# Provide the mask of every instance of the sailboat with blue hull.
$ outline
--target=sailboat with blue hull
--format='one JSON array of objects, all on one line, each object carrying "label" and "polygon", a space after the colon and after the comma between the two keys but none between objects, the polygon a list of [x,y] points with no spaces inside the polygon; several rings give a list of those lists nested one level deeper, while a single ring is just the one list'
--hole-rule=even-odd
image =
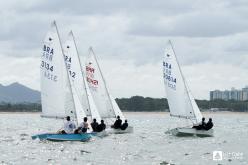
[{"label": "sailboat with blue hull", "polygon": [[32,135],[32,139],[36,139],[39,138],[41,140],[58,141],[80,141],[84,142],[90,140],[90,138],[91,138],[93,134],[89,133],[83,134],[54,134],[44,133],[46,134],[41,134],[33,136]]},{"label": "sailboat with blue hull", "polygon": [[[66,116],[70,116],[71,119],[78,125],[86,115],[86,111],[81,103],[81,98],[78,94],[76,87],[72,85],[73,81],[69,78],[69,71],[72,70],[67,69],[67,65],[61,43],[57,27],[55,20],[51,25],[51,28],[48,32],[44,40],[43,45],[43,52],[41,58],[40,74],[41,78],[41,91],[42,113],[41,117],[60,119],[65,119]],[[88,141],[95,133],[71,134],[45,133],[32,136],[32,139],[48,140],[55,141]]]}]

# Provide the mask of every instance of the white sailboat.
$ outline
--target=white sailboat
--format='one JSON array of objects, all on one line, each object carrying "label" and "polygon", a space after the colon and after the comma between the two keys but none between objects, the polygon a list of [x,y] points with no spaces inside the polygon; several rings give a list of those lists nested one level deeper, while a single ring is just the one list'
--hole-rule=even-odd
[{"label": "white sailboat", "polygon": [[[63,119],[67,116],[69,116],[78,124],[86,114],[81,105],[79,96],[77,93],[77,89],[73,86],[71,84],[69,76],[66,65],[64,54],[62,48],[58,31],[55,21],[51,25],[51,30],[47,34],[44,40],[43,45],[43,50],[41,58],[40,74],[41,78],[41,91],[42,113],[43,117],[55,118],[59,118]],[[78,141],[83,141],[87,140],[91,137],[89,133],[83,134],[66,134],[46,133],[32,136],[33,139],[37,138],[50,140],[63,141],[67,140]]]},{"label": "white sailboat", "polygon": [[75,41],[75,40],[72,30],[69,34],[67,39],[64,45],[64,49],[65,59],[67,67],[69,74],[71,85],[75,90],[77,98],[79,99],[81,107],[81,110],[85,110],[85,114],[92,119],[95,118],[99,123],[101,119],[101,118],[98,112],[95,104],[91,94],[89,90],[87,82],[86,83],[84,73],[83,71],[80,60],[79,55]]},{"label": "white sailboat", "polygon": [[[89,54],[86,61],[86,78],[92,95],[100,114],[101,118],[108,119],[112,119],[117,117],[115,116],[120,116],[124,122],[125,118],[123,114],[119,108],[116,102],[110,94],[108,89],[106,85],[106,83],[95,55],[92,48],[89,49]],[[111,133],[128,133],[133,132],[133,127],[129,126],[126,130],[122,130],[116,129]]]},{"label": "white sailboat", "polygon": [[[169,42],[169,46],[166,48],[164,57],[163,66],[164,82],[170,111],[170,115],[174,117],[183,118],[190,120],[193,124],[193,125],[197,125],[201,123],[202,115],[190,91],[182,73],[182,72],[172,45],[170,41]],[[177,128],[170,131],[175,135],[186,135],[209,136],[213,136],[213,130],[211,129],[207,131],[205,130],[197,130],[193,128],[185,127],[181,128]]]}]

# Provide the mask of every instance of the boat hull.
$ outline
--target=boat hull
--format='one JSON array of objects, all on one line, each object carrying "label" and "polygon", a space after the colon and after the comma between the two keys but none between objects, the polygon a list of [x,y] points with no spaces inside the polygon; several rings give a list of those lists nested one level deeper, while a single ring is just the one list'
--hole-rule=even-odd
[{"label": "boat hull", "polygon": [[93,132],[91,133],[93,136],[102,137],[100,138],[107,136],[108,136],[109,133],[105,130],[104,130],[100,132]]},{"label": "boat hull", "polygon": [[108,133],[113,134],[120,134],[133,133],[134,129],[132,126],[128,126],[125,130],[117,129],[115,129],[111,128],[107,130]]},{"label": "boat hull", "polygon": [[90,140],[90,138],[91,138],[93,134],[89,133],[81,134],[63,134],[47,133],[43,133],[45,134],[40,134],[32,136],[32,139],[48,140],[51,141],[83,141],[81,142]]},{"label": "boat hull", "polygon": [[193,128],[189,128],[184,127],[180,128],[176,128],[169,131],[175,136],[183,137],[187,136],[191,136],[206,137],[212,137],[214,136],[214,132],[213,129],[207,130],[197,130]]}]

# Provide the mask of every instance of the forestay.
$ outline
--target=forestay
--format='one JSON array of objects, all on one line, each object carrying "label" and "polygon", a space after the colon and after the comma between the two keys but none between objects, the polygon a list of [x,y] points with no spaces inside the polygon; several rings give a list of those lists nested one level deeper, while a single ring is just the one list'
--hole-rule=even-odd
[{"label": "forestay", "polygon": [[72,96],[72,92],[71,90],[63,54],[57,27],[55,22],[53,22],[50,30],[47,34],[45,38],[43,43],[43,47],[41,59],[40,73],[41,79],[41,90],[42,112],[42,116],[46,117],[63,118],[67,116],[75,117],[75,108]]},{"label": "forestay", "polygon": [[200,111],[197,105],[186,84],[183,76],[178,62],[171,43],[170,43],[168,47],[165,49],[165,53],[164,57],[163,66],[164,81],[165,87],[166,92],[171,116],[174,116],[184,118],[191,119],[194,124],[200,123],[202,116]]},{"label": "forestay", "polygon": [[107,88],[102,74],[98,63],[92,48],[89,49],[89,54],[86,61],[86,78],[94,100],[100,115],[103,118],[112,118],[116,117],[115,114],[112,103],[110,98],[109,93]]}]

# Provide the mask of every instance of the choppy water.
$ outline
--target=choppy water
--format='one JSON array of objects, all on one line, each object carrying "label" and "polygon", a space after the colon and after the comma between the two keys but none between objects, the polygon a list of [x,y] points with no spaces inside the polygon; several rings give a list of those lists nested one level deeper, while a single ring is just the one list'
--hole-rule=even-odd
[{"label": "choppy water", "polygon": [[[178,165],[181,164],[199,165],[206,164],[238,164],[248,165],[248,114],[234,113],[214,113],[206,115],[206,117],[211,116],[215,124],[214,130],[216,136],[207,138],[191,137],[176,137],[163,133],[171,128],[176,127],[179,120],[170,118],[168,114],[162,113],[130,113],[126,114],[131,124],[135,129],[133,134],[111,135],[104,138],[94,138],[89,142],[42,142],[38,140],[31,140],[31,135],[39,133],[57,130],[61,127],[62,121],[40,118],[39,114],[0,114],[0,130],[1,134],[0,139],[0,164],[81,164],[96,165],[100,164],[115,165],[119,164],[146,165],[165,164],[169,163]],[[216,161],[213,160],[213,151],[224,151],[224,154],[234,154],[232,155],[225,155],[224,160]]]}]

